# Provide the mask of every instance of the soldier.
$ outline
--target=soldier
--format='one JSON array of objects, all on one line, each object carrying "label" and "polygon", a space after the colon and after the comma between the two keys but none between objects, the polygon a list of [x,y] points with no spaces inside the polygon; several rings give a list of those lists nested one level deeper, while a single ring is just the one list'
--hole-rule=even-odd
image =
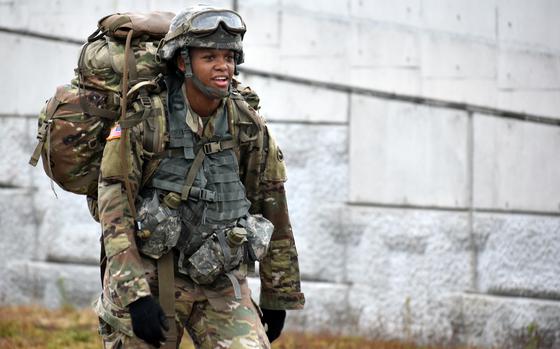
[{"label": "soldier", "polygon": [[[103,291],[95,306],[100,319],[100,330],[105,348],[147,348],[164,346],[177,348],[185,328],[198,348],[270,348],[270,343],[278,337],[283,327],[287,309],[302,309],[305,299],[301,292],[297,253],[288,214],[284,185],[286,179],[283,155],[263,120],[239,93],[233,76],[243,59],[242,40],[246,29],[242,18],[234,11],[197,6],[176,15],[159,50],[160,57],[168,62],[169,69],[166,78],[166,149],[155,155],[143,149],[148,132],[139,125],[132,128],[125,146],[128,159],[123,163],[120,153],[124,141],[119,124],[112,128],[103,154],[98,191],[98,205],[106,259]],[[258,259],[261,283],[260,308],[252,301],[246,278],[247,272]],[[160,160],[153,173],[148,173],[148,159]],[[162,304],[170,304],[174,313],[165,315]],[[136,205],[131,205],[127,197],[127,185]],[[122,169],[126,164],[129,178],[123,178]],[[164,270],[171,265],[171,272]]]}]

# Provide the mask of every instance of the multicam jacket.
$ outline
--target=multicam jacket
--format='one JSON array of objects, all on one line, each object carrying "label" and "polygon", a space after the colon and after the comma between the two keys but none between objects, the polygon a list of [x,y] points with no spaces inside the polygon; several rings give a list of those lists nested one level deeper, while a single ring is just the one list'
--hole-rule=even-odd
[{"label": "multicam jacket", "polygon": [[[237,141],[236,154],[238,158],[240,177],[245,188],[247,197],[251,203],[250,214],[261,214],[273,223],[275,227],[267,256],[260,263],[259,267],[261,283],[260,306],[269,309],[297,309],[303,307],[304,297],[300,289],[300,279],[297,252],[289,218],[284,183],[287,177],[282,153],[264,121],[245,101],[233,104],[232,99],[243,99],[237,91],[221,102],[234,107],[233,113],[228,114],[229,131]],[[107,261],[104,287],[109,290],[112,299],[116,299],[121,306],[126,306],[137,299],[152,294],[144,273],[145,256],[141,256],[137,246],[134,220],[128,202],[122,172],[120,150],[123,139],[118,132],[109,137],[102,157],[98,196],[99,217],[102,227],[104,244]],[[145,155],[149,153],[144,147],[146,140],[145,123],[141,123],[131,129],[126,146],[128,177],[134,196],[137,196],[153,166],[152,161]],[[203,132],[211,134],[213,130],[213,118],[211,115]]]}]

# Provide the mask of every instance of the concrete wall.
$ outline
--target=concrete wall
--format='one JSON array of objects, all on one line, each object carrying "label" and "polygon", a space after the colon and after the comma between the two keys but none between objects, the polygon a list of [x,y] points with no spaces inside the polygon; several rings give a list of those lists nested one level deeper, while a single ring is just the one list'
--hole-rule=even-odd
[{"label": "concrete wall", "polygon": [[[293,330],[320,331],[447,345],[469,345],[490,348],[520,348],[537,339],[541,348],[560,348],[560,271],[558,234],[560,230],[560,154],[560,56],[560,3],[553,0],[522,1],[362,0],[335,1],[247,0],[212,2],[239,9],[247,23],[245,72],[241,79],[260,93],[264,113],[287,158],[289,180],[287,186],[291,216],[298,247],[307,302],[305,311],[289,313],[288,327]],[[5,154],[0,164],[0,263],[0,304],[39,303],[54,307],[66,303],[87,305],[100,288],[97,266],[99,227],[89,216],[83,198],[57,190],[58,200],[52,194],[49,181],[40,169],[32,169],[26,163],[35,143],[36,114],[43,101],[72,77],[80,45],[102,15],[117,11],[178,10],[185,4],[174,1],[58,1],[53,3],[24,1],[0,3],[0,40],[4,48],[0,63],[5,68],[0,91],[0,147]]]}]

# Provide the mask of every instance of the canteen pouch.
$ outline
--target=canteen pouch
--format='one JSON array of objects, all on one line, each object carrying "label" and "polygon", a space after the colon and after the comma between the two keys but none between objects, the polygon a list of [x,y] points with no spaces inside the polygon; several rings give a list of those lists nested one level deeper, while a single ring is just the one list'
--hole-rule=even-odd
[{"label": "canteen pouch", "polygon": [[[217,231],[208,238],[203,244],[188,260],[187,266],[184,271],[190,276],[192,280],[201,285],[207,285],[213,283],[218,276],[225,274],[239,266],[243,260],[245,255],[245,245],[247,232],[244,228],[237,227],[229,229]],[[231,235],[242,236],[240,243],[236,244],[231,242]],[[181,269],[181,261],[179,264]]]},{"label": "canteen pouch", "polygon": [[142,197],[138,210],[137,219],[137,233],[139,249],[143,254],[155,259],[158,259],[175,247],[179,239],[181,232],[181,222],[177,210],[171,208],[166,205],[159,202],[157,190],[153,190],[147,197]]}]

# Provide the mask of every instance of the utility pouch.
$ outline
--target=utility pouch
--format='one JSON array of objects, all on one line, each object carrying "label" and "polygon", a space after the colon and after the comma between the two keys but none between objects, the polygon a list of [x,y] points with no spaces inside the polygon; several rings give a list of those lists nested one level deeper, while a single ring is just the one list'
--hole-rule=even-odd
[{"label": "utility pouch", "polygon": [[138,209],[137,220],[137,238],[140,252],[154,259],[158,259],[172,249],[178,242],[181,232],[181,221],[178,213],[176,209],[171,208],[164,204],[159,202],[157,190],[153,190],[147,197],[142,198]]},{"label": "utility pouch", "polygon": [[205,285],[213,283],[218,276],[228,273],[239,266],[243,262],[252,262],[261,260],[266,255],[274,227],[272,223],[260,215],[248,215],[239,220],[238,225],[235,227],[217,231],[208,238],[196,252],[192,254],[187,263],[186,268],[182,268],[182,263],[180,263],[180,270],[182,269],[198,284]]},{"label": "utility pouch", "polygon": [[272,223],[261,215],[248,215],[241,219],[239,224],[244,226],[247,231],[248,246],[250,259],[253,261],[261,261],[267,253],[274,228]]},{"label": "utility pouch", "polygon": [[217,231],[207,239],[203,244],[188,260],[187,266],[185,271],[190,276],[192,280],[201,285],[207,285],[213,283],[218,276],[225,274],[239,266],[244,259],[247,236],[247,229],[239,227],[235,227],[230,229]]}]

